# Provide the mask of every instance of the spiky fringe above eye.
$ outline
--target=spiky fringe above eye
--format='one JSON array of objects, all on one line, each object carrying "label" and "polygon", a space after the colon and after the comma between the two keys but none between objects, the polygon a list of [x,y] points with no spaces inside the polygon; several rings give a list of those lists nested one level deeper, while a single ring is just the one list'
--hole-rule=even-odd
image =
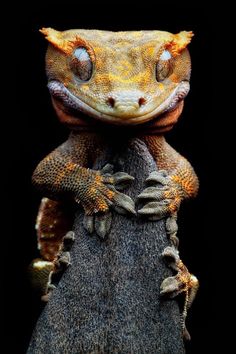
[{"label": "spiky fringe above eye", "polygon": [[77,35],[73,36],[75,37],[71,39],[65,39],[63,36],[63,32],[60,32],[55,30],[51,28],[43,28],[39,31],[44,34],[46,39],[55,47],[61,51],[68,55],[71,55],[75,48],[78,47],[85,47],[88,52],[92,61],[96,60],[95,59],[95,56],[93,51],[89,44],[84,39]]},{"label": "spiky fringe above eye", "polygon": [[172,40],[171,40],[165,44],[165,49],[167,49],[171,52],[173,56],[176,56],[180,54],[187,46],[191,41],[191,40],[194,35],[195,34],[191,31],[187,32],[188,31],[182,31],[177,34],[174,34]]}]

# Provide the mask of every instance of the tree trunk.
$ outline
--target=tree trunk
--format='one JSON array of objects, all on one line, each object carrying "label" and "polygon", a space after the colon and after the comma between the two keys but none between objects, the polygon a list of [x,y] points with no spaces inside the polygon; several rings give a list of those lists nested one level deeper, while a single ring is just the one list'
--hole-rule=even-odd
[{"label": "tree trunk", "polygon": [[[129,217],[113,212],[112,226],[109,234],[103,241],[96,235],[89,235],[83,226],[83,212],[79,207],[75,218],[74,229],[76,238],[71,250],[71,266],[66,270],[39,319],[33,334],[27,354],[76,354],[80,353],[89,354],[115,353],[126,354],[181,354],[185,353],[181,329],[179,308],[176,300],[165,300],[160,297],[160,285],[164,278],[172,275],[162,258],[161,254],[165,247],[170,244],[166,234],[164,220],[152,222],[136,216]],[[102,168],[106,163],[112,163],[117,171],[124,171],[135,177],[135,181],[124,192],[134,200],[145,187],[145,180],[150,173],[157,169],[156,165],[145,144],[139,139],[129,139],[120,149],[116,143],[105,152],[95,164],[94,169]]]}]

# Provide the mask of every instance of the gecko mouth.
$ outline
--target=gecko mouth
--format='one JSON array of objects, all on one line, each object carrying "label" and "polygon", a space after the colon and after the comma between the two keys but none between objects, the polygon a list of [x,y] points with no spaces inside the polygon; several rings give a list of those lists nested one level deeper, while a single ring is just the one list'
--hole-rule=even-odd
[{"label": "gecko mouth", "polygon": [[149,112],[131,117],[126,118],[104,113],[97,110],[90,106],[86,103],[81,100],[73,94],[61,83],[57,81],[53,80],[48,83],[48,87],[51,95],[58,109],[71,116],[75,118],[77,117],[81,118],[81,113],[91,117],[98,120],[108,123],[118,125],[132,125],[145,123],[166,113],[174,110],[179,104],[185,98],[189,91],[189,81],[182,81],[172,92],[165,101],[160,104],[160,105]]}]

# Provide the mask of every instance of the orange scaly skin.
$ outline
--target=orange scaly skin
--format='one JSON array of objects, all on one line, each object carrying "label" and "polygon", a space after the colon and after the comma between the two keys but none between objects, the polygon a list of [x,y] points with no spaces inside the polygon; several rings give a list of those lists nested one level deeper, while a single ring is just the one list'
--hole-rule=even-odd
[{"label": "orange scaly skin", "polygon": [[[132,178],[124,173],[112,174],[111,170],[95,171],[90,168],[98,155],[108,145],[106,131],[119,134],[125,130],[128,135],[137,136],[145,142],[161,171],[150,176],[147,181],[158,185],[147,188],[137,197],[148,201],[138,213],[153,220],[175,216],[183,199],[196,196],[198,188],[198,179],[190,163],[166,143],[163,133],[171,129],[178,119],[182,111],[184,99],[188,93],[191,67],[190,57],[187,48],[193,34],[185,31],[175,34],[160,31],[116,32],[89,30],[71,30],[60,32],[50,28],[40,30],[50,42],[46,57],[46,68],[48,79],[48,86],[55,110],[61,122],[69,126],[72,131],[67,141],[40,162],[33,175],[33,183],[49,198],[53,198],[53,202],[48,199],[44,200],[44,211],[41,210],[37,225],[39,246],[43,259],[57,263],[63,236],[55,226],[48,230],[46,225],[54,225],[54,219],[59,220],[63,200],[81,203],[87,216],[87,227],[90,232],[94,229],[92,225],[97,213],[108,215],[109,208],[122,209],[128,213],[135,214],[134,203],[129,197],[117,191],[119,184],[124,182],[128,183]],[[172,222],[169,234],[175,235]],[[55,202],[55,210],[47,206]],[[190,279],[181,275],[181,268],[179,279]],[[96,230],[104,238],[104,232]],[[190,288],[187,284],[184,291]]]}]

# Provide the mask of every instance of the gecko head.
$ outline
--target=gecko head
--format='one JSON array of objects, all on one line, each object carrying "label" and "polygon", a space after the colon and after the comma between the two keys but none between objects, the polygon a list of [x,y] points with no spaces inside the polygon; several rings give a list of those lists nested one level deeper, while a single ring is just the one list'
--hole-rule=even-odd
[{"label": "gecko head", "polygon": [[48,87],[52,97],[53,104],[60,119],[65,122],[76,124],[76,119],[87,116],[114,125],[137,125],[152,121],[158,122],[173,116],[172,123],[176,121],[182,110],[184,100],[189,90],[189,83],[191,67],[190,57],[186,47],[191,40],[192,32],[181,32],[175,35],[168,32],[158,31],[145,31],[115,32],[95,30],[71,30],[60,32],[50,28],[40,30],[45,35],[50,44],[46,56],[46,68],[48,79]]}]

